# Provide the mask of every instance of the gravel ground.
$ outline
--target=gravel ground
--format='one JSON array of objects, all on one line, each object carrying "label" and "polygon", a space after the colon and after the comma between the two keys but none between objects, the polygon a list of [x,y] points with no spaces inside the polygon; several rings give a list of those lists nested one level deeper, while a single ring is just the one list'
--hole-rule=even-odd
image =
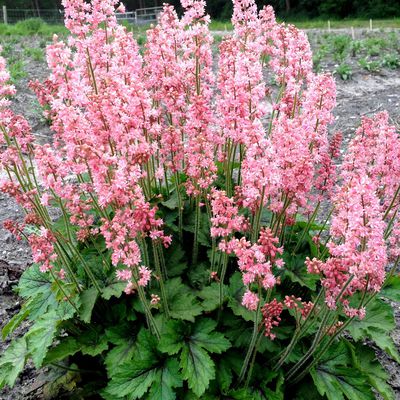
[{"label": "gravel ground", "polygon": [[[373,74],[365,72],[355,65],[353,71],[353,78],[346,82],[337,77],[337,106],[335,112],[335,123],[331,130],[341,130],[344,135],[344,148],[347,145],[359,123],[361,117],[383,110],[388,110],[395,126],[400,127],[400,70],[382,70],[378,73]],[[2,228],[2,222],[9,218],[21,218],[22,214],[20,209],[13,200],[0,193],[0,326],[4,325],[20,309],[20,300],[13,294],[12,287],[16,284],[21,273],[31,261],[30,253],[26,243],[17,241],[10,233]],[[29,80],[34,79],[42,80],[46,77],[47,71],[42,61],[27,60],[23,69],[27,72],[27,77],[20,80],[17,84],[18,93],[15,97],[13,107],[16,112],[21,113],[27,118],[39,140],[43,143],[51,139],[51,133],[42,116],[35,96],[27,87]],[[42,399],[40,372],[35,371],[32,365],[28,365],[13,389],[3,389],[0,393],[0,400]],[[400,366],[382,353],[377,351],[378,356],[390,375],[390,383],[395,391],[398,399],[400,399]],[[400,347],[400,304],[393,304],[398,328],[392,334],[395,343]],[[22,46],[39,47],[39,38],[23,38],[24,43],[16,43],[13,52],[22,51]],[[332,71],[336,68],[334,62],[326,62],[321,65],[323,70]],[[5,342],[0,341],[0,352],[9,345],[9,339]],[[21,335],[27,328],[26,324],[19,328],[15,335]]]}]

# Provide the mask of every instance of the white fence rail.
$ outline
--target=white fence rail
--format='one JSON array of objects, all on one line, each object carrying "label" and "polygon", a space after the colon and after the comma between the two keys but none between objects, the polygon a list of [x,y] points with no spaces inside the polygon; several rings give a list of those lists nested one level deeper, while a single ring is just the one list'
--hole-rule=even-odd
[{"label": "white fence rail", "polygon": [[121,13],[116,14],[118,21],[126,21],[130,23],[138,24],[139,25],[157,21],[159,15],[163,8],[164,7],[152,7],[148,8],[142,8],[131,12]]},{"label": "white fence rail", "polygon": [[[16,22],[32,18],[39,18],[48,23],[63,23],[64,19],[64,14],[63,10],[54,10],[43,9],[39,10],[31,9],[9,9],[4,6],[0,10],[0,22],[6,23],[16,23]],[[118,20],[134,24],[144,24],[157,21],[158,15],[162,11],[162,7],[151,7],[149,8],[142,8],[134,11],[116,14]]]}]

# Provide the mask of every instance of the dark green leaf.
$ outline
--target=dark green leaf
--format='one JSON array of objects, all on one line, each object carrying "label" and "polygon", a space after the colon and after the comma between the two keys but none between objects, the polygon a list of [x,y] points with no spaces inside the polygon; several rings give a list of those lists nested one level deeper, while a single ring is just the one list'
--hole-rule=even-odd
[{"label": "dark green leaf", "polygon": [[210,275],[209,264],[208,264],[204,262],[200,262],[193,266],[191,267],[187,274],[188,277],[190,282],[190,285],[195,288],[200,289],[202,288],[209,283],[210,279]]},{"label": "dark green leaf", "polygon": [[82,354],[86,355],[95,356],[100,354],[104,351],[108,349],[108,340],[106,335],[102,332],[93,328],[85,332],[78,337],[77,338],[81,347]]},{"label": "dark green leaf", "polygon": [[[198,296],[203,300],[202,304],[203,310],[209,312],[214,310],[218,308],[220,304],[219,294],[220,290],[220,283],[212,282],[210,286],[205,287],[199,292]],[[225,299],[227,298],[227,292],[228,294],[227,286],[223,284],[223,291]]]},{"label": "dark green leaf", "polygon": [[229,399],[236,400],[268,400],[268,398],[267,398],[258,391],[254,390],[250,388],[243,388],[241,389],[233,390],[229,392]]},{"label": "dark green leaf", "polygon": [[158,346],[159,350],[170,355],[176,354],[181,350],[184,345],[184,338],[185,326],[182,321],[175,321],[171,320],[166,323]]},{"label": "dark green leaf", "polygon": [[235,272],[230,279],[230,283],[228,287],[228,304],[231,309],[235,315],[240,316],[247,321],[254,321],[255,313],[245,308],[242,304],[242,299],[245,289],[240,272]]},{"label": "dark green leaf", "polygon": [[[202,245],[207,247],[211,247],[210,224],[207,214],[202,212],[200,218],[200,225],[198,233],[198,242]],[[184,225],[183,229],[189,232],[194,233],[195,229],[195,222],[196,216],[194,212],[189,215],[188,221]]]},{"label": "dark green leaf", "polygon": [[189,339],[198,346],[203,348],[208,351],[212,353],[216,353],[220,354],[228,349],[231,345],[229,341],[222,335],[224,334],[214,331],[217,324],[216,321],[209,319],[201,319],[195,326],[194,331]]},{"label": "dark green leaf", "polygon": [[59,322],[59,318],[55,312],[51,312],[42,316],[35,324],[31,327],[26,336],[28,345],[28,348],[34,363],[37,368],[40,368],[47,353],[48,347],[52,344],[56,334]]},{"label": "dark green leaf", "polygon": [[366,311],[366,315],[362,320],[356,319],[349,325],[347,329],[356,342],[366,337],[367,337],[374,341],[380,348],[386,352],[395,360],[400,363],[400,356],[390,336],[389,336],[395,327],[395,322],[392,307],[388,304],[379,299],[376,298],[368,304]]},{"label": "dark green leaf", "polygon": [[196,395],[201,396],[207,388],[210,381],[215,378],[215,369],[214,364],[207,352],[200,347],[189,342],[184,348],[182,352],[180,365],[182,369],[183,378],[187,380],[189,387]]},{"label": "dark green leaf", "polygon": [[2,332],[2,339],[5,340],[7,336],[13,332],[28,316],[29,314],[29,310],[24,306],[22,306],[21,310],[11,318],[9,322],[3,327]]},{"label": "dark green leaf", "polygon": [[[34,264],[23,273],[20,279],[18,287],[18,292],[20,296],[28,300],[23,306],[29,313],[28,318],[34,321],[50,310],[55,310],[60,319],[65,320],[71,318],[75,312],[74,308],[65,297],[63,292],[59,288],[51,279],[50,274],[40,272],[38,265]],[[68,295],[70,296],[70,301],[74,303],[75,307],[79,307],[79,301],[74,297],[69,284],[64,284],[60,282]]]},{"label": "dark green leaf", "polygon": [[170,311],[171,317],[178,319],[186,320],[194,322],[194,317],[202,313],[202,308],[196,299],[195,295],[193,294],[187,286],[182,283],[181,278],[177,277],[168,280],[165,285],[167,293],[167,299]]},{"label": "dark green leaf", "polygon": [[114,327],[110,328],[106,330],[106,334],[108,341],[115,345],[112,349],[108,351],[105,360],[106,367],[110,376],[112,375],[113,371],[115,371],[117,367],[127,361],[131,360],[136,350],[135,344],[137,335],[134,332],[132,328],[129,324],[121,324]]},{"label": "dark green leaf", "polygon": [[232,369],[229,363],[223,357],[218,364],[218,367],[216,371],[216,377],[218,385],[218,387],[221,391],[225,391],[229,389],[229,388],[232,383],[233,378]]},{"label": "dark green leaf", "polygon": [[381,289],[380,295],[388,299],[392,300],[396,302],[400,302],[400,277],[399,275],[395,275],[391,277],[390,277],[387,283],[382,290]]},{"label": "dark green leaf", "polygon": [[56,362],[62,361],[66,358],[75,354],[80,350],[80,345],[75,338],[71,337],[65,337],[67,338],[62,338],[60,343],[54,347],[49,349],[44,360],[44,364],[50,364]]},{"label": "dark green leaf", "polygon": [[26,359],[28,354],[27,349],[27,343],[24,337],[13,341],[4,353],[0,359],[0,389],[6,385],[12,387],[14,384],[18,376],[22,371],[25,365]]},{"label": "dark green leaf", "polygon": [[123,293],[126,286],[126,282],[121,281],[117,281],[110,284],[102,289],[102,292],[101,297],[105,299],[105,300],[109,300],[113,295],[117,298],[121,297],[122,293]]},{"label": "dark green leaf", "polygon": [[185,253],[180,244],[178,243],[173,244],[165,251],[166,265],[167,273],[169,278],[174,277],[181,274],[188,266],[187,262],[185,259]]},{"label": "dark green leaf", "polygon": [[183,376],[188,382],[189,387],[196,395],[201,396],[208,386],[210,380],[215,378],[215,370],[214,363],[206,351],[220,354],[230,347],[229,341],[224,337],[222,333],[215,331],[216,326],[216,322],[210,319],[202,319],[192,326],[187,326],[181,321],[169,321],[166,325],[160,342],[158,348],[162,351],[171,355],[176,354],[181,350],[180,359],[180,365],[182,369]]},{"label": "dark green leaf", "polygon": [[171,195],[169,199],[160,203],[163,205],[171,210],[178,208],[178,196],[176,191],[174,191]]},{"label": "dark green leaf", "polygon": [[160,368],[158,368],[156,379],[150,390],[148,400],[172,400],[176,399],[176,395],[173,389],[177,388],[182,386],[182,378],[179,372],[179,364],[177,360],[173,358],[170,358],[165,361],[164,365]]},{"label": "dark green leaf", "polygon": [[32,298],[39,294],[51,293],[51,287],[52,281],[49,273],[44,273],[40,272],[38,264],[33,264],[23,273],[19,281],[18,288],[18,292],[21,297],[26,298]]},{"label": "dark green leaf", "polygon": [[156,348],[157,340],[146,330],[142,329],[139,333],[137,342],[135,348],[135,354],[132,359],[124,363],[117,365],[115,371],[109,370],[111,380],[106,389],[106,393],[117,398],[123,398],[134,399],[141,398],[150,388],[148,398],[153,400],[160,399],[172,400],[176,398],[175,394],[173,389],[182,386],[182,379],[179,373],[179,366],[177,360],[171,357],[167,358],[161,357]]},{"label": "dark green leaf", "polygon": [[94,286],[83,291],[80,295],[81,304],[80,311],[80,316],[83,322],[89,323],[91,319],[92,312],[98,296],[98,292],[96,288]]},{"label": "dark green leaf", "polygon": [[133,362],[122,364],[115,373],[111,376],[111,380],[106,389],[107,394],[116,398],[138,399],[142,397],[148,390],[157,377],[157,368],[154,367],[154,360],[136,360]]},{"label": "dark green leaf", "polygon": [[118,366],[132,359],[136,349],[135,346],[135,342],[132,340],[127,340],[126,342],[121,344],[117,345],[107,352],[105,359],[105,363],[109,376],[111,376]]},{"label": "dark green leaf", "polygon": [[316,284],[319,279],[318,275],[308,273],[307,269],[305,265],[305,255],[293,255],[288,252],[283,252],[283,259],[285,263],[282,270],[284,271],[283,277],[285,277],[291,281],[298,283],[302,286],[306,287],[312,290],[316,290]]},{"label": "dark green leaf", "polygon": [[293,227],[297,232],[299,231],[303,231],[304,229],[308,227],[308,230],[311,231],[319,230],[323,228],[323,226],[313,223],[309,224],[309,222],[307,221],[297,221]]},{"label": "dark green leaf", "polygon": [[33,321],[40,317],[42,315],[48,312],[49,310],[57,308],[57,302],[53,293],[49,288],[49,291],[45,293],[39,293],[35,296],[29,299],[25,304],[26,308],[29,312],[28,318]]},{"label": "dark green leaf", "polygon": [[266,385],[262,384],[262,386],[264,394],[268,400],[283,400],[284,398],[284,385],[283,387],[284,381],[284,377],[282,371],[281,371],[276,379],[275,388],[273,389],[268,388]]},{"label": "dark green leaf", "polygon": [[355,354],[358,369],[367,377],[369,382],[382,396],[386,400],[395,400],[395,394],[391,386],[387,382],[389,378],[387,373],[377,359],[374,351],[369,347],[360,344],[356,347]]},{"label": "dark green leaf", "polygon": [[350,400],[374,400],[375,397],[364,376],[356,369],[352,365],[351,355],[348,347],[343,341],[330,347],[325,354],[318,365],[310,371],[313,380],[320,394],[327,396],[328,400],[342,400],[346,398]]}]

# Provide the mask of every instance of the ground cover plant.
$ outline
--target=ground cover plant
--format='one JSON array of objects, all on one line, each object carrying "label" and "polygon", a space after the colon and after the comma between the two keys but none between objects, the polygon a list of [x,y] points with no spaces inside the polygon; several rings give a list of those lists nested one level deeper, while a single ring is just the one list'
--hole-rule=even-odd
[{"label": "ground cover plant", "polygon": [[[3,329],[3,338],[12,333],[25,318],[33,322],[26,335],[14,341],[0,359],[0,386],[12,384],[29,358],[38,367],[49,366],[47,393],[56,397],[71,389],[79,397],[128,398],[276,399],[291,398],[374,399],[373,389],[388,399],[395,398],[373,350],[364,344],[367,338],[399,362],[399,356],[389,335],[394,326],[393,311],[384,298],[398,300],[398,229],[400,140],[386,113],[363,119],[337,172],[341,133],[327,134],[336,97],[332,76],[312,73],[312,56],[306,35],[295,28],[276,23],[271,7],[257,13],[254,3],[234,2],[233,33],[221,40],[217,72],[213,68],[210,34],[202,0],[182,2],[186,12],[180,20],[170,6],[166,6],[158,25],[148,31],[143,56],[133,38],[114,18],[115,1],[65,1],[70,37],[63,42],[56,37],[46,52],[51,75],[45,83],[32,83],[55,133],[53,145],[37,145],[24,118],[10,112],[8,97],[14,93],[2,58],[1,166],[9,178],[1,183],[1,190],[15,197],[26,211],[25,223],[5,222],[9,230],[31,244],[35,263],[22,275],[17,292],[25,301],[21,310]],[[263,67],[274,73],[274,87],[264,84]]]},{"label": "ground cover plant", "polygon": [[314,66],[317,71],[321,69],[321,65],[333,59],[337,64],[335,71],[343,80],[351,79],[352,69],[357,66],[364,70],[374,73],[379,73],[382,68],[395,69],[399,68],[399,37],[397,31],[388,32],[384,35],[378,31],[371,32],[367,31],[360,31],[357,39],[352,39],[350,32],[346,33],[327,33],[321,36],[314,37],[312,32],[309,33],[310,38],[314,52],[313,58]]}]

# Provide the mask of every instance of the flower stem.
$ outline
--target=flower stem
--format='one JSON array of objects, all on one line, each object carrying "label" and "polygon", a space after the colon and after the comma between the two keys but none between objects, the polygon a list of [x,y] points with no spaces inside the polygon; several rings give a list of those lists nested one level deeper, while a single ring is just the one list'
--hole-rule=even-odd
[{"label": "flower stem", "polygon": [[192,260],[192,264],[194,267],[197,263],[198,257],[198,239],[201,222],[200,220],[201,216],[200,203],[200,198],[199,195],[196,199],[195,204],[195,221],[194,238],[193,245]]},{"label": "flower stem", "polygon": [[304,227],[302,231],[301,236],[297,242],[296,246],[292,253],[293,254],[295,254],[302,244],[303,241],[306,234],[309,230],[311,225],[314,221],[317,214],[320,206],[320,202],[318,202],[311,217],[308,221],[307,225]]},{"label": "flower stem", "polygon": [[219,288],[219,297],[220,311],[222,310],[222,306],[224,297],[224,290],[223,286],[227,268],[228,262],[228,255],[225,251],[224,255],[222,268],[220,277]]},{"label": "flower stem", "polygon": [[[238,383],[241,384],[243,381],[246,375],[251,357],[252,357],[257,341],[258,333],[259,329],[258,324],[259,326],[259,319],[261,308],[261,301],[259,301],[257,309],[254,318],[254,322],[253,331],[251,339],[241,370],[239,377]],[[259,287],[259,292],[261,291],[260,285]]]},{"label": "flower stem", "polygon": [[170,317],[166,291],[164,283],[163,272],[162,274],[160,263],[158,251],[154,243],[152,243],[153,255],[157,274],[159,278],[159,283],[160,287],[163,306],[164,311],[167,319],[171,318]]},{"label": "flower stem", "polygon": [[158,340],[161,338],[159,330],[153,316],[149,307],[147,301],[143,287],[138,285],[138,294],[144,308],[146,316],[150,330],[154,333]]}]

